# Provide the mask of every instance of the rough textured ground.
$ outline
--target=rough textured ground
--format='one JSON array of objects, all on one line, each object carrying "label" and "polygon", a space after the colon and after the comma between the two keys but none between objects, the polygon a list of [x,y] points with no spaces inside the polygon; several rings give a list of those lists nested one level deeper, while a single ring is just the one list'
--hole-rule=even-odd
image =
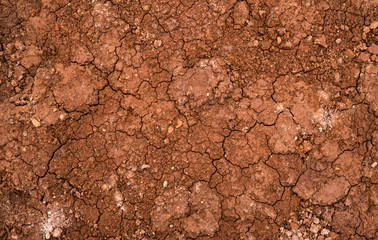
[{"label": "rough textured ground", "polygon": [[377,130],[378,100],[377,56],[378,52],[378,2],[374,0],[337,1],[333,0],[196,0],[81,0],[0,0],[0,239],[239,239],[355,239],[378,239],[378,134]]}]

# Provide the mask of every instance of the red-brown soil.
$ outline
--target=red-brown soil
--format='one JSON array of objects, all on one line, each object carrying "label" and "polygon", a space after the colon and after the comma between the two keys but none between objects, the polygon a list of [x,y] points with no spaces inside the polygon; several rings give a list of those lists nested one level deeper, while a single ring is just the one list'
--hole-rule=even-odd
[{"label": "red-brown soil", "polygon": [[294,239],[345,240],[378,239],[378,130],[378,82],[377,71],[378,37],[377,0],[138,0],[0,0],[0,239],[142,239],[215,239],[226,240]]}]

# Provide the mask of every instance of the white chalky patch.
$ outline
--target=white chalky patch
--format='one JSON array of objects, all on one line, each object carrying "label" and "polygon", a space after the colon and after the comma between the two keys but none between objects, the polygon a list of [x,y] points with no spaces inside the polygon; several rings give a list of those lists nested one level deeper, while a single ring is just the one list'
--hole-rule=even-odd
[{"label": "white chalky patch", "polygon": [[326,110],[322,108],[321,107],[314,115],[314,122],[320,124],[319,130],[320,132],[324,130],[331,129],[332,127],[332,118],[334,114],[332,111]]},{"label": "white chalky patch", "polygon": [[54,206],[51,210],[47,212],[47,213],[43,218],[43,220],[41,224],[41,230],[44,234],[45,239],[50,239],[51,236],[56,237],[60,237],[61,233],[63,232],[62,228],[68,227],[70,225],[70,221],[66,217],[62,208],[57,207],[59,206]]}]

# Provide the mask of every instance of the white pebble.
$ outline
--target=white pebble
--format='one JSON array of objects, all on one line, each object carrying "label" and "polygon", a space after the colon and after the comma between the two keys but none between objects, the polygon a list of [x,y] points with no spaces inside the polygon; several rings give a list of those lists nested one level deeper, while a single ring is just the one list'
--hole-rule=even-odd
[{"label": "white pebble", "polygon": [[55,228],[52,233],[53,237],[57,238],[61,236],[60,235],[62,234],[62,229],[60,228]]},{"label": "white pebble", "polygon": [[142,169],[150,168],[150,165],[144,164],[141,166],[141,170]]},{"label": "white pebble", "polygon": [[167,187],[168,183],[169,182],[165,181],[163,183],[163,188]]},{"label": "white pebble", "polygon": [[322,228],[321,235],[328,235],[329,234],[329,230],[324,228],[323,230]]}]

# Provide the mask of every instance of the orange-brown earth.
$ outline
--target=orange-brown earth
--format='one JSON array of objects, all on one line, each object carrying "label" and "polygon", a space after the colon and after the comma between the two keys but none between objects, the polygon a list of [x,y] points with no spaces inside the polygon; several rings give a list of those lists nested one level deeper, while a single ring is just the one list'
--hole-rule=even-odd
[{"label": "orange-brown earth", "polygon": [[378,25],[376,0],[244,0],[82,0],[0,0],[0,239],[7,239],[223,239],[317,239],[321,240],[346,239],[378,239],[378,160],[377,131],[378,97],[377,59]]}]

